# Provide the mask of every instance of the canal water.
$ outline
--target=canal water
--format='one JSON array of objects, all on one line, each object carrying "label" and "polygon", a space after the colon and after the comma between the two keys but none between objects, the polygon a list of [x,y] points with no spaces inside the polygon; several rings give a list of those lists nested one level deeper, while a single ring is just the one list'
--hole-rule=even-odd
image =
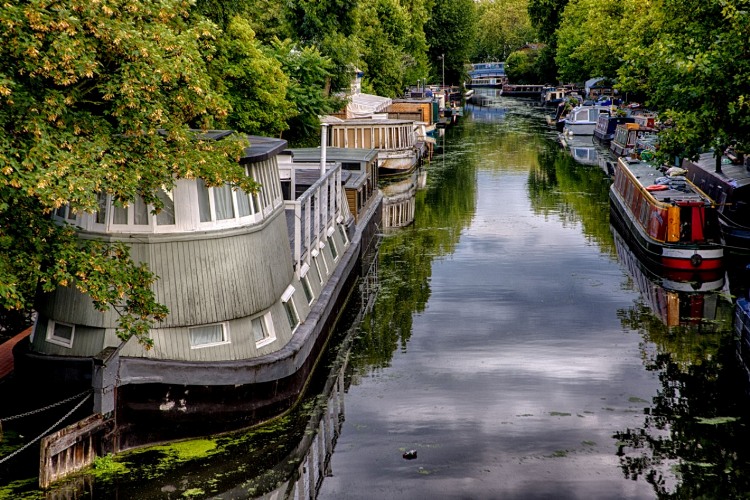
[{"label": "canal water", "polygon": [[[296,410],[266,426],[245,433],[175,444],[97,461],[95,472],[75,478],[55,492],[82,498],[318,498],[322,499],[459,498],[736,498],[748,495],[748,380],[732,328],[732,294],[741,280],[730,273],[698,282],[695,277],[661,276],[642,266],[609,220],[608,177],[597,165],[579,163],[557,145],[555,132],[546,126],[543,109],[521,100],[501,99],[488,108],[468,108],[462,121],[437,140],[440,153],[424,169],[413,200],[414,223],[384,232],[377,260],[361,283],[303,401]],[[0,496],[37,498],[32,478],[0,482]]]}]

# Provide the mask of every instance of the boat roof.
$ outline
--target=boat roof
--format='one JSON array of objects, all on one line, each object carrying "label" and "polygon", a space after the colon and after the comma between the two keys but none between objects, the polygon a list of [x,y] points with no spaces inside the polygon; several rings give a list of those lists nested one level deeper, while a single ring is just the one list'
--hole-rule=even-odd
[{"label": "boat roof", "polygon": [[[326,147],[326,160],[334,162],[368,162],[376,158],[378,154],[377,149],[348,148]],[[294,161],[299,162],[315,162],[320,161],[321,153],[321,148],[291,148],[287,150],[292,156]]]},{"label": "boat roof", "polygon": [[[675,189],[671,187],[661,190],[648,192],[658,201],[663,203],[688,202],[693,202],[714,203],[711,199],[696,187],[692,182],[681,176],[678,176],[673,179],[684,181],[685,189]],[[644,188],[657,184],[656,180],[665,177],[664,173],[652,164],[647,162],[635,159],[620,157],[619,162],[622,168],[627,168]]]},{"label": "boat roof", "polygon": [[[243,150],[243,156],[239,159],[240,163],[253,163],[263,161],[275,156],[287,147],[287,141],[282,139],[261,136],[249,135],[244,135],[250,145]],[[201,130],[193,129],[192,132],[195,132],[197,138],[204,140],[221,140],[231,135],[237,133],[233,130],[218,130],[214,129],[206,130]]]},{"label": "boat roof", "polygon": [[713,153],[702,153],[696,161],[684,160],[683,167],[689,170],[692,168],[697,168],[703,171],[713,179],[729,187],[733,190],[743,189],[745,191],[750,190],[750,170],[742,164],[737,165],[733,164],[725,164],[722,162],[720,173],[715,172],[715,157]]}]

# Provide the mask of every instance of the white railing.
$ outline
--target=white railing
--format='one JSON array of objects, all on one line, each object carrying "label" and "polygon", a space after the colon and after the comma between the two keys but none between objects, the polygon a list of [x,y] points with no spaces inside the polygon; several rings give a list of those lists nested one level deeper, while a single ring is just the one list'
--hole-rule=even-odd
[{"label": "white railing", "polygon": [[[342,204],[343,194],[341,182],[341,164],[337,163],[333,166],[329,166],[325,174],[312,185],[294,201],[286,201],[286,207],[294,210],[294,236],[293,256],[296,272],[299,273],[303,263],[310,265],[312,250],[320,248],[328,229],[336,224],[342,216]],[[295,192],[294,182],[292,182],[291,193]],[[295,166],[293,168],[303,168]],[[292,179],[296,178],[292,174]]]}]

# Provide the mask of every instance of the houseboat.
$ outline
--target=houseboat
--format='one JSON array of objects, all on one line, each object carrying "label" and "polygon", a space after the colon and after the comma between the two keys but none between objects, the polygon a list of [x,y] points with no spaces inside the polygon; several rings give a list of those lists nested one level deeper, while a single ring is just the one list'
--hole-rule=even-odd
[{"label": "houseboat", "polygon": [[636,147],[639,139],[649,136],[655,136],[655,132],[653,128],[644,125],[635,121],[633,122],[621,123],[616,126],[615,133],[610,143],[610,150],[617,156],[629,156],[638,152]]},{"label": "houseboat", "polygon": [[565,101],[566,96],[568,93],[568,89],[561,87],[545,87],[542,91],[541,96],[541,100],[540,102],[542,106],[551,107],[557,107],[557,105]]},{"label": "houseboat", "polygon": [[[117,311],[97,312],[90,299],[70,287],[60,287],[40,300],[31,340],[15,350],[16,376],[34,391],[52,391],[59,396],[93,388],[93,412],[113,425],[90,451],[115,452],[159,441],[207,435],[250,426],[283,413],[296,402],[357,279],[356,267],[379,222],[380,198],[374,198],[353,222],[344,192],[341,164],[323,165],[313,183],[298,196],[294,175],[286,188],[282,187],[277,156],[288,146],[284,140],[251,136],[240,162],[261,187],[255,194],[227,185],[210,187],[201,179],[177,179],[171,190],[160,193],[165,208],[156,215],[142,200],[125,207],[115,205],[110,196],[103,193],[99,213],[66,212],[67,208],[53,216],[60,224],[73,223],[83,238],[126,242],[134,259],[145,264],[160,278],[152,286],[158,301],[167,306],[171,313],[148,331],[154,346],[148,351],[133,339],[122,344],[116,335]],[[222,140],[229,131],[203,132],[202,139]],[[66,453],[65,445],[54,446],[55,452]],[[53,456],[45,464],[63,463]]]},{"label": "houseboat", "polygon": [[610,203],[612,223],[621,227],[637,246],[645,260],[669,270],[698,271],[714,272],[723,267],[723,249],[721,245],[717,210],[712,200],[686,178],[680,176],[668,177],[649,163],[620,156],[617,162],[613,183],[610,188]]},{"label": "houseboat", "polygon": [[595,105],[579,105],[570,110],[564,120],[563,133],[570,135],[578,135],[593,136],[594,130],[597,125],[600,114],[604,114],[609,115],[609,108]]},{"label": "houseboat", "polygon": [[505,62],[487,62],[485,63],[478,63],[472,64],[472,68],[468,71],[470,81],[466,84],[467,88],[473,89],[486,87],[495,88],[501,88],[507,81],[507,77],[505,71]]},{"label": "houseboat", "polygon": [[412,172],[422,158],[418,142],[418,128],[412,120],[382,118],[342,120],[333,118],[325,120],[329,128],[327,146],[337,148],[374,149],[378,151],[379,167],[381,176],[404,174]]},{"label": "houseboat", "polygon": [[632,123],[636,120],[633,117],[613,115],[609,113],[600,113],[597,119],[597,123],[593,134],[595,138],[604,144],[609,144],[614,138],[617,126],[626,123]]},{"label": "houseboat", "polygon": [[545,85],[531,84],[509,84],[507,83],[503,85],[503,95],[510,97],[519,97],[540,98],[546,86]]},{"label": "houseboat", "polygon": [[681,165],[688,172],[684,175],[717,202],[719,219],[724,243],[732,253],[745,253],[750,252],[750,166],[747,162],[733,161],[725,156],[721,157],[718,172],[716,166],[716,158],[713,153],[703,153],[695,160],[684,159]]}]

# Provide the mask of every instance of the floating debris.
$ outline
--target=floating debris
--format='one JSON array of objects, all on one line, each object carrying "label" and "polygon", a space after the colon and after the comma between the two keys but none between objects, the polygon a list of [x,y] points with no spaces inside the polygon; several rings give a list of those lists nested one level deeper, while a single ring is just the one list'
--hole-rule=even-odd
[{"label": "floating debris", "polygon": [[409,460],[416,459],[417,457],[417,451],[415,450],[410,450],[403,453],[403,458]]}]

